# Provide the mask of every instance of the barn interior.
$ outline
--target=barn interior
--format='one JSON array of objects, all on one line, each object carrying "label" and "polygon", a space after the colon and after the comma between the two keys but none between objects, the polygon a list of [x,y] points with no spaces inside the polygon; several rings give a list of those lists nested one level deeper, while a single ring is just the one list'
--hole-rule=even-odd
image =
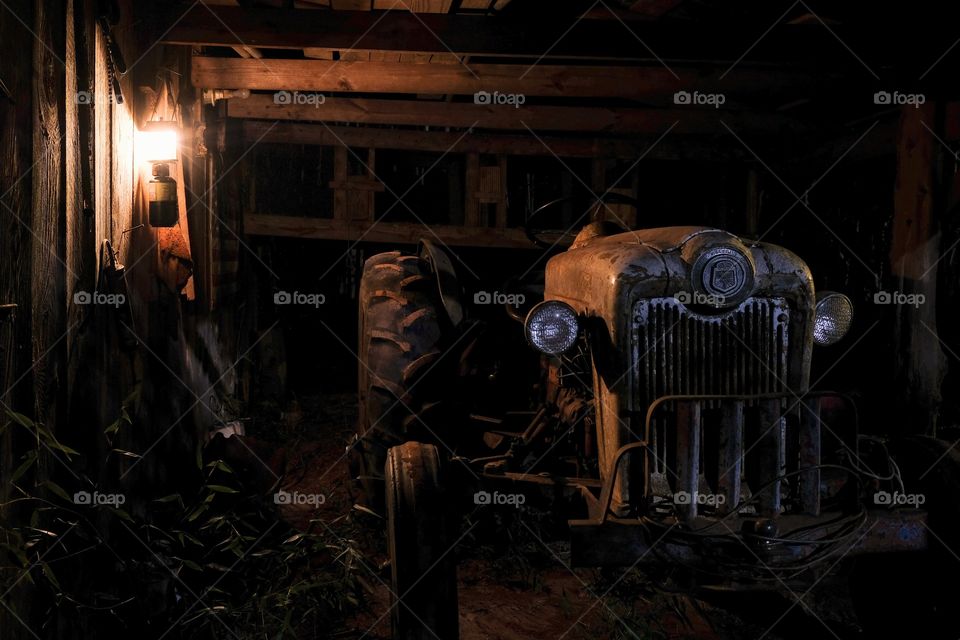
[{"label": "barn interior", "polygon": [[[960,295],[960,35],[948,5],[770,0],[0,0],[0,638],[33,638],[530,638],[878,638],[901,624],[925,637],[958,637],[960,623],[947,619],[954,593],[917,586],[948,581],[960,562],[960,334],[951,316]],[[661,437],[670,465],[695,468],[683,486],[702,498],[712,484],[708,414],[736,395],[737,416],[777,394],[778,475],[751,480],[737,465],[726,510],[672,508],[667,521],[690,539],[711,539],[720,523],[737,559],[655,562],[660,532],[634,562],[613,552],[640,543],[604,533],[609,519],[654,523],[631,507],[627,485],[648,468],[611,459],[620,445],[641,440],[656,459],[658,430],[638,400],[600,419],[609,369],[651,378],[648,396],[687,394],[670,416],[698,426]],[[604,283],[643,285],[662,267],[672,313],[694,295],[690,313],[717,328],[760,296],[713,303],[753,278],[771,291],[799,282],[778,309],[791,344],[813,345],[804,357],[780,334],[753,346],[749,331],[717,348],[740,359],[722,366],[690,351],[707,335],[647,328],[648,347],[622,347],[617,328],[628,314]],[[400,444],[417,440],[443,464],[443,550],[428,519],[405,524],[384,461],[400,461]],[[678,280],[686,249],[707,236],[742,247],[691,289]],[[546,298],[575,314],[567,356],[540,343],[531,321]],[[779,516],[816,518],[831,534],[811,542],[804,527],[776,529]],[[397,578],[407,534],[422,565],[416,579]],[[393,331],[374,324],[386,299],[407,309]],[[562,401],[565,376],[587,379],[582,404]],[[400,381],[385,380],[385,342],[400,350]],[[578,415],[568,431],[535,425],[567,410]],[[782,567],[769,559],[793,543],[804,561]],[[816,426],[807,430],[804,409],[827,391],[842,399],[815,405]],[[725,526],[755,499],[750,531]],[[656,263],[624,262],[626,249],[658,256]],[[693,516],[713,517],[709,535],[696,530]],[[720,586],[747,563],[759,571]],[[401,409],[403,429],[380,433]],[[389,409],[375,407],[375,391],[391,397]],[[850,511],[828,523],[828,504]],[[451,586],[432,577],[449,564]],[[424,402],[425,387],[444,391]]]}]

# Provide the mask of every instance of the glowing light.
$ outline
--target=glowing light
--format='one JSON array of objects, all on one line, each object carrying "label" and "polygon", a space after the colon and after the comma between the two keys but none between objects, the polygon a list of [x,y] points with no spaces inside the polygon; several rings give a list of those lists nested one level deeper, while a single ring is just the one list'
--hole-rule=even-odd
[{"label": "glowing light", "polygon": [[152,121],[147,123],[143,129],[137,131],[135,143],[138,157],[144,162],[173,162],[177,160],[178,140],[178,132],[175,122]]}]

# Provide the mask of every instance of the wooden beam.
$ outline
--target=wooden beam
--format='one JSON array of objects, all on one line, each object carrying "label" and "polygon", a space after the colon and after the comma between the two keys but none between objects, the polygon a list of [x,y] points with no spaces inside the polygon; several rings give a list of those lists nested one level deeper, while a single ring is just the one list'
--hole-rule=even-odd
[{"label": "wooden beam", "polygon": [[[411,11],[417,13],[447,13],[450,9],[452,0],[373,0],[373,10],[402,10]],[[370,3],[367,2],[368,8]]]},{"label": "wooden beam", "polygon": [[448,127],[468,129],[563,131],[652,134],[662,134],[675,125],[674,133],[721,134],[726,131],[721,120],[737,131],[781,132],[800,128],[796,121],[777,115],[723,111],[715,109],[646,109],[589,107],[527,106],[516,107],[407,100],[389,100],[326,98],[322,104],[278,104],[272,95],[253,95],[245,99],[229,99],[227,112],[230,117],[275,120],[289,120]]},{"label": "wooden beam", "polygon": [[439,239],[445,244],[453,246],[470,246],[533,249],[532,244],[521,229],[512,228],[469,227],[450,225],[431,225],[427,227],[418,223],[351,221],[317,218],[255,214],[244,215],[244,232],[249,235],[260,235],[330,240],[375,242],[393,244],[417,244],[421,238]]},{"label": "wooden beam", "polygon": [[629,7],[630,11],[646,18],[656,19],[677,8],[685,0],[635,0]]},{"label": "wooden beam", "polygon": [[[942,149],[930,129],[936,127],[936,104],[928,103],[916,108],[902,108],[897,150],[897,171],[894,193],[894,212],[890,256],[890,269],[898,280],[885,290],[895,316],[894,343],[900,347],[895,351],[896,385],[902,413],[898,421],[912,434],[936,435],[942,399],[941,387],[946,371],[946,359],[937,334],[937,277],[940,258],[940,232],[936,214],[937,198],[937,165]],[[913,302],[904,303],[891,298],[896,294],[913,296]]]},{"label": "wooden beam", "polygon": [[470,95],[480,91],[523,94],[533,96],[578,97],[611,97],[640,98],[680,89],[682,85],[666,68],[641,68],[586,66],[535,66],[525,75],[526,66],[501,64],[446,65],[426,70],[420,65],[401,62],[340,61],[316,60],[283,60],[251,61],[243,59],[195,56],[193,60],[192,81],[195,86],[206,88],[245,88],[256,90],[342,91],[377,93],[425,93]]},{"label": "wooden beam", "polygon": [[155,22],[155,39],[167,44],[211,46],[246,46],[280,49],[324,48],[332,50],[401,51],[423,53],[454,53],[473,56],[546,58],[586,60],[619,60],[672,61],[721,61],[726,68],[739,59],[742,66],[754,63],[787,63],[835,71],[839,66],[865,71],[851,51],[874,65],[896,63],[900,66],[925,60],[928,66],[955,38],[948,23],[932,25],[923,41],[915,42],[898,36],[897,24],[881,29],[858,29],[836,25],[829,30],[784,24],[777,25],[758,41],[758,36],[769,25],[747,20],[718,24],[714,22],[667,24],[657,21],[633,22],[627,28],[622,20],[582,20],[560,7],[539,13],[535,23],[523,18],[408,12],[332,11],[204,6],[199,3],[184,14],[179,6]]},{"label": "wooden beam", "polygon": [[685,0],[636,0],[635,2],[623,1],[617,3],[597,4],[582,14],[583,19],[605,20],[642,21],[656,20],[679,6]]},{"label": "wooden beam", "polygon": [[[815,81],[823,87],[824,78],[798,72],[737,69],[721,80],[722,71],[677,69],[673,72],[661,66],[606,67],[599,66],[488,64],[480,63],[435,65],[426,70],[422,65],[394,61],[295,59],[253,59],[194,56],[192,68],[192,81],[195,86],[209,89],[233,89],[335,92],[472,95],[481,91],[565,98],[586,97],[610,97],[643,100],[658,99],[672,103],[674,93],[681,90],[724,94],[728,106],[738,99],[760,96],[795,95],[799,92],[813,91]],[[318,53],[311,49],[311,57]]]},{"label": "wooden beam", "polygon": [[361,147],[446,153],[470,153],[539,156],[551,155],[551,151],[561,157],[634,159],[649,150],[649,158],[665,160],[700,159],[713,160],[726,160],[732,157],[743,157],[740,147],[725,147],[721,145],[696,143],[686,136],[683,140],[667,137],[653,147],[654,137],[635,139],[580,138],[547,136],[516,135],[454,132],[334,126],[288,122],[269,122],[257,120],[245,120],[241,126],[246,144],[259,143]]},{"label": "wooden beam", "polygon": [[649,51],[638,43],[637,37],[615,20],[574,20],[545,13],[533,30],[528,22],[497,17],[394,11],[384,18],[383,12],[287,10],[198,5],[186,12],[171,11],[169,17],[159,22],[157,34],[165,44],[216,46],[249,46],[280,49],[324,48],[334,50],[379,50],[427,53],[448,53],[452,51],[463,55],[547,57],[574,59],[651,59]]}]

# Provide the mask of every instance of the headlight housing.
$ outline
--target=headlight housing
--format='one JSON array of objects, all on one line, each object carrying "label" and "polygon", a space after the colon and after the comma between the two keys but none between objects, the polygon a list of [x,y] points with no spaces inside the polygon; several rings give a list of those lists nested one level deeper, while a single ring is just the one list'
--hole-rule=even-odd
[{"label": "headlight housing", "polygon": [[851,300],[843,294],[834,292],[825,292],[818,295],[815,310],[814,333],[814,342],[822,346],[831,345],[843,338],[851,326],[853,317],[853,305]]},{"label": "headlight housing", "polygon": [[558,355],[570,349],[576,342],[579,331],[579,321],[576,313],[572,307],[564,302],[553,300],[549,300],[540,303],[533,307],[527,315],[524,325],[527,340],[537,350],[548,355]]}]

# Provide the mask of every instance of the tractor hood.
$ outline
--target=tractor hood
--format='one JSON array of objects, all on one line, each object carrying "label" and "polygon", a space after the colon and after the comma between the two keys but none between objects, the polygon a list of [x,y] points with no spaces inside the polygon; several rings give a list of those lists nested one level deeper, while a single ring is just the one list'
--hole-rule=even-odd
[{"label": "tractor hood", "polygon": [[[580,316],[592,353],[595,403],[600,430],[599,451],[602,468],[613,468],[617,451],[645,428],[644,416],[652,398],[673,393],[690,393],[691,370],[708,371],[708,383],[728,381],[727,387],[706,390],[710,393],[723,393],[725,388],[755,393],[763,379],[802,393],[808,388],[815,308],[814,286],[808,266],[793,253],[774,245],[746,241],[721,230],[705,227],[672,227],[604,235],[610,227],[600,222],[585,227],[568,250],[550,259],[546,267],[545,298],[567,302]],[[726,351],[718,350],[719,339],[706,337],[717,334],[726,326],[746,345],[750,364],[769,376],[745,381],[725,358],[734,341],[725,342]],[[618,475],[614,488],[614,504],[629,504],[644,489],[631,486],[629,462],[626,471]],[[678,331],[679,322],[665,318],[686,318]],[[783,360],[772,357],[782,348]]]},{"label": "tractor hood", "polygon": [[598,235],[598,227],[589,224],[580,234],[568,250],[550,259],[546,271],[545,298],[565,301],[583,316],[605,318],[612,333],[616,332],[614,319],[629,315],[629,304],[637,299],[675,296],[693,303],[702,302],[720,312],[725,308],[732,308],[750,296],[772,296],[789,298],[793,304],[812,309],[814,300],[813,281],[808,267],[798,256],[779,246],[764,243],[746,242],[728,232],[708,227],[672,227],[625,232],[612,235]]}]

